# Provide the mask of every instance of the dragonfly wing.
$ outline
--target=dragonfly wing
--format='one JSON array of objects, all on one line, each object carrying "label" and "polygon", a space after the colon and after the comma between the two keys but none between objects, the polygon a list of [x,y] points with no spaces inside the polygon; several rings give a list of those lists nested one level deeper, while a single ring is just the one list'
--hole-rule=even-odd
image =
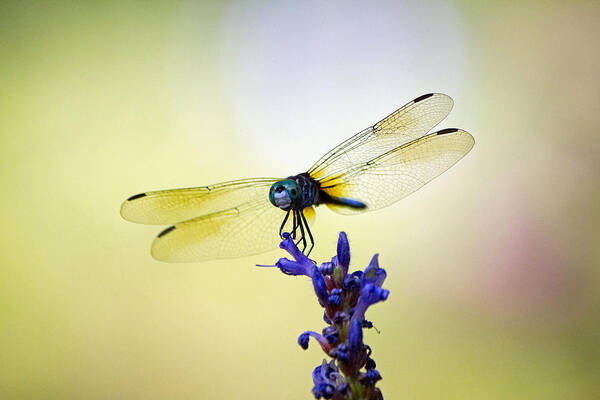
[{"label": "dragonfly wing", "polygon": [[449,96],[437,93],[421,96],[402,107],[377,123],[348,139],[327,153],[307,171],[315,179],[322,179],[329,175],[337,174],[355,165],[364,163],[403,144],[408,143],[422,136],[428,132],[448,115],[453,106],[453,101]]},{"label": "dragonfly wing", "polygon": [[[262,253],[276,248],[281,239],[279,235],[279,228],[285,216],[286,212],[272,205],[267,198],[259,198],[232,208],[194,218],[177,224],[164,230],[155,239],[152,245],[151,254],[157,260],[169,262],[195,262],[239,257]],[[291,218],[287,219],[286,229],[291,223]]]},{"label": "dragonfly wing", "polygon": [[238,180],[202,187],[155,191],[143,193],[131,197],[121,205],[121,214],[123,218],[129,221],[146,224],[166,225],[186,220],[198,216],[229,209],[258,198],[268,199],[269,187],[279,179],[276,178],[255,178]]},{"label": "dragonfly wing", "polygon": [[458,129],[444,129],[407,143],[362,164],[354,166],[334,176],[330,176],[320,181],[321,189],[331,196],[358,200],[368,206],[363,209],[358,209],[328,204],[331,209],[342,214],[353,214],[361,212],[375,210],[389,205],[409,195],[451,167],[470,151],[474,144],[474,139],[469,133]]}]

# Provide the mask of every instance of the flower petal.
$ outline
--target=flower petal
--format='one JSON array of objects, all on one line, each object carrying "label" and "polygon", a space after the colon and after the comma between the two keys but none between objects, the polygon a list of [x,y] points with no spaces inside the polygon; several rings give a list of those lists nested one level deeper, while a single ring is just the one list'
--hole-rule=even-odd
[{"label": "flower petal", "polygon": [[343,277],[347,274],[349,266],[350,260],[350,249],[348,239],[346,234],[342,231],[339,235],[337,247],[337,262],[341,266],[343,273]]},{"label": "flower petal", "polygon": [[312,331],[305,331],[299,336],[297,341],[300,346],[305,350],[307,349],[309,344],[309,340],[311,336],[319,343],[324,351],[328,354],[329,348],[329,344],[326,338],[316,332]]},{"label": "flower petal", "polygon": [[363,336],[362,325],[361,321],[356,319],[352,319],[350,327],[348,334],[348,348],[352,358],[356,360],[360,356],[363,349]]},{"label": "flower petal", "polygon": [[316,266],[313,266],[311,274],[313,285],[315,292],[320,302],[324,307],[327,301],[329,294],[327,290],[326,284],[322,275]]}]

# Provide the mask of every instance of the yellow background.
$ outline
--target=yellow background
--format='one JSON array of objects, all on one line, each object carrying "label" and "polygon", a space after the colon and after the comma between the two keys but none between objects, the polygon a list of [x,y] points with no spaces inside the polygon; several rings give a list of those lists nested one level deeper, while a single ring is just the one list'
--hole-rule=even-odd
[{"label": "yellow background", "polygon": [[0,238],[0,397],[4,399],[311,399],[311,371],[324,357],[317,345],[303,352],[295,342],[302,330],[320,330],[324,324],[309,281],[252,265],[273,263],[284,254],[279,251],[232,261],[177,265],[155,262],[148,253],[151,241],[161,228],[129,224],[118,216],[123,199],[140,191],[202,185],[243,177],[284,176],[303,171],[330,148],[419,95],[435,90],[454,97],[455,109],[441,127],[461,127],[477,139],[474,150],[448,172],[402,202],[377,212],[348,218],[318,208],[315,258],[323,262],[333,255],[338,230],[346,230],[351,241],[352,266],[363,268],[375,251],[388,274],[389,299],[366,313],[381,332],[369,331],[364,334],[383,377],[380,386],[386,399],[593,399],[600,393],[600,145],[599,136],[600,96],[600,7],[598,2],[412,2],[200,2],[113,2],[3,2],[0,9],[0,160],[2,228]]}]

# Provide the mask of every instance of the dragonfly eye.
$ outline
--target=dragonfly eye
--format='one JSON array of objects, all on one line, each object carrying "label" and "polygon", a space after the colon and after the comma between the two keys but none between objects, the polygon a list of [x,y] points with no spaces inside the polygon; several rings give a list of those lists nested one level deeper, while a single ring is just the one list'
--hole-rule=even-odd
[{"label": "dragonfly eye", "polygon": [[278,193],[282,192],[284,190],[283,186],[279,186],[275,188],[275,192]]},{"label": "dragonfly eye", "polygon": [[296,191],[297,190],[293,189],[292,188],[291,193],[294,197],[296,195]]}]

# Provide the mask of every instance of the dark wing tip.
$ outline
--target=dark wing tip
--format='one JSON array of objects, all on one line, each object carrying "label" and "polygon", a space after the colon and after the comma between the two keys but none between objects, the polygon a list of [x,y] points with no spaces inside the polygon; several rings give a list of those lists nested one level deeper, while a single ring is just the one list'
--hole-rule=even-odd
[{"label": "dark wing tip", "polygon": [[170,232],[175,229],[175,226],[171,226],[167,228],[166,229],[159,233],[157,237],[160,238]]},{"label": "dark wing tip", "polygon": [[452,128],[449,128],[441,130],[435,133],[438,135],[440,135],[447,134],[456,132],[460,129]]},{"label": "dark wing tip", "polygon": [[127,201],[131,201],[136,199],[141,198],[146,196],[146,193],[139,193],[141,194],[137,194],[132,196],[127,199]]},{"label": "dark wing tip", "polygon": [[413,100],[414,103],[417,103],[430,97],[434,95],[433,93],[427,93],[429,94],[425,94]]}]

